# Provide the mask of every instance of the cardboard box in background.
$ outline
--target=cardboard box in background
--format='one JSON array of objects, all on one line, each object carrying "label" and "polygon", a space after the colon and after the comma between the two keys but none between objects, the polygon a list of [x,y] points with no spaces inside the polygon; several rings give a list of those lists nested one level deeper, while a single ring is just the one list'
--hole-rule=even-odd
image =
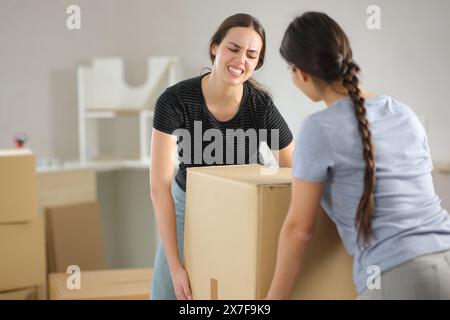
[{"label": "cardboard box in background", "polygon": [[[184,254],[194,299],[261,299],[265,297],[270,285],[274,271],[279,232],[289,207],[291,190],[291,169],[279,169],[276,175],[264,175],[263,167],[255,165],[188,168]],[[305,257],[302,271],[293,294],[292,299],[353,299],[357,296],[352,279],[352,258],[346,253],[335,226],[322,210],[319,216],[315,233]]]},{"label": "cardboard box in background", "polygon": [[81,271],[80,289],[68,289],[66,284],[69,276],[73,276],[66,273],[54,273],[49,275],[48,284],[49,282],[49,299],[54,300],[88,300],[92,299],[125,300],[148,300],[150,293],[152,270],[151,268],[146,268],[142,269],[123,269],[111,270],[89,271]]},{"label": "cardboard box in background", "polygon": [[100,210],[97,202],[82,203],[55,207],[48,207],[45,211],[46,222],[47,244],[48,273],[61,272],[66,272],[69,265],[77,265],[82,271],[106,269],[106,264],[102,234],[102,228]]},{"label": "cardboard box in background", "polygon": [[38,208],[40,213],[44,213],[45,209],[49,207],[55,207],[76,204],[80,203],[97,201],[96,171],[89,169],[82,169],[80,170],[71,170],[44,172],[38,173],[37,178],[38,193],[37,197],[38,201]]},{"label": "cardboard box in background", "polygon": [[24,149],[15,149],[11,150],[0,150],[0,223],[9,223],[24,222],[37,219],[37,196],[36,185],[35,160],[34,154],[30,150]]},{"label": "cardboard box in background", "polygon": [[10,224],[0,224],[0,292],[4,291],[41,285],[45,284],[46,278],[44,227],[42,218],[31,222]]},{"label": "cardboard box in background", "polygon": [[0,300],[35,300],[38,298],[37,293],[37,289],[36,287],[32,287],[30,288],[22,289],[10,291],[2,292],[0,292]]},{"label": "cardboard box in background", "polygon": [[[97,201],[96,172],[91,169],[74,169],[72,170],[60,170],[45,172],[38,172],[37,177],[37,186],[38,212],[40,216],[45,216],[45,208],[56,207],[81,203]],[[43,286],[38,288],[38,297],[41,299],[47,299],[47,283]]]}]

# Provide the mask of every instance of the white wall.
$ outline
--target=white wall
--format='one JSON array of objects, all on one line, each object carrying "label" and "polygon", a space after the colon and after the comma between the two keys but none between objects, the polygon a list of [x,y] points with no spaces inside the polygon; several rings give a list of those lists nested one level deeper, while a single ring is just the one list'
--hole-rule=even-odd
[{"label": "white wall", "polygon": [[433,175],[433,181],[436,193],[438,194],[441,200],[441,206],[447,210],[450,214],[450,174],[441,173],[436,171]]},{"label": "white wall", "polygon": [[[352,42],[356,59],[362,66],[364,85],[372,91],[389,94],[409,104],[422,118],[427,119],[432,154],[435,161],[450,161],[450,149],[446,146],[450,133],[447,124],[450,118],[450,90],[446,89],[450,81],[450,62],[448,55],[450,50],[449,21],[450,1],[444,0],[386,0],[376,1],[354,0],[286,0],[280,1],[270,0],[135,0],[131,1],[119,0],[43,0],[38,2],[30,0],[1,0],[0,8],[0,149],[12,146],[11,138],[14,132],[24,130],[30,137],[29,146],[41,157],[78,158],[75,66],[95,56],[120,55],[126,60],[126,78],[130,84],[142,84],[146,77],[144,64],[147,56],[154,54],[175,54],[180,55],[185,77],[197,76],[203,67],[208,66],[207,45],[209,38],[222,20],[229,15],[238,12],[248,12],[261,20],[267,31],[268,49],[265,67],[256,73],[256,78],[271,89],[278,107],[294,132],[304,116],[322,107],[309,102],[292,86],[284,63],[278,53],[279,44],[286,26],[298,14],[306,10],[325,11],[337,20],[347,32]],[[371,4],[379,4],[382,14],[382,30],[371,31],[366,28],[366,7]],[[71,31],[66,28],[66,9],[71,3],[81,6],[81,30]]]}]

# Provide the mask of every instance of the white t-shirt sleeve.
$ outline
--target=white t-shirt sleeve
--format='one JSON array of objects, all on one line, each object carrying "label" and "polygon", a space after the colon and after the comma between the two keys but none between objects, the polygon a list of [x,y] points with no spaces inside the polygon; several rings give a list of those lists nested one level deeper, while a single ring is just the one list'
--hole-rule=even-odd
[{"label": "white t-shirt sleeve", "polygon": [[293,159],[292,172],[293,177],[304,180],[315,182],[322,182],[326,180],[329,170],[334,166],[333,153],[330,144],[323,129],[318,121],[313,117],[309,116],[304,120],[296,134],[296,141]]}]

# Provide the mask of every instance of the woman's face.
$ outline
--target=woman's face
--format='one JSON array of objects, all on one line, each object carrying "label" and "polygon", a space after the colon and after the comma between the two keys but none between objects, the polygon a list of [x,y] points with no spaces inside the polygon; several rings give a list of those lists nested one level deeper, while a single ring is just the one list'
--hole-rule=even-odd
[{"label": "woman's face", "polygon": [[211,46],[211,51],[215,58],[213,68],[213,72],[217,72],[218,76],[228,85],[240,85],[251,77],[258,63],[260,54],[262,47],[262,40],[260,36],[253,28],[247,27],[234,27],[227,31],[227,34],[219,45],[216,44]]}]

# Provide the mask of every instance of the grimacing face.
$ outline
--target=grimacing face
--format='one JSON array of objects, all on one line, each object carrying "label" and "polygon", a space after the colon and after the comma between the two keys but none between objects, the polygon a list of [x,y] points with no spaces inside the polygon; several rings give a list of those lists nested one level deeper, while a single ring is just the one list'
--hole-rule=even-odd
[{"label": "grimacing face", "polygon": [[215,57],[213,69],[226,84],[231,85],[237,85],[241,84],[250,78],[258,64],[259,58],[263,43],[259,34],[252,27],[232,27],[227,33],[219,45],[215,44],[211,46],[211,52]]}]

